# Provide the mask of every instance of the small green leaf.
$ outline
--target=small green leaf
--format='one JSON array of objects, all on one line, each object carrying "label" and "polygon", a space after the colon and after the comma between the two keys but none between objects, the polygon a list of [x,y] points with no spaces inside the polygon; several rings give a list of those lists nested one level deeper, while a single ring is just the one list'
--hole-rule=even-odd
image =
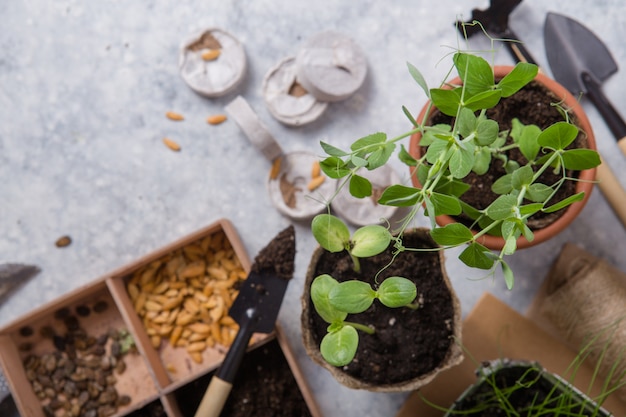
[{"label": "small green leaf", "polygon": [[562,153],[563,163],[566,169],[579,170],[583,170],[593,168],[601,164],[600,155],[595,151],[587,149],[573,149],[571,150],[567,150]]},{"label": "small green leaf", "polygon": [[459,259],[465,264],[471,267],[487,270],[493,266],[494,262],[492,258],[488,255],[490,250],[476,242],[472,242],[459,256]]},{"label": "small green leaf", "polygon": [[312,233],[317,242],[325,249],[331,252],[341,252],[346,248],[350,240],[350,231],[344,222],[335,216],[325,214],[320,214],[315,216],[311,224]]},{"label": "small green leaf", "polygon": [[423,194],[421,189],[395,184],[386,188],[379,199],[379,203],[385,205],[399,207],[404,207],[413,206],[418,203]]},{"label": "small green leaf", "polygon": [[435,229],[436,225],[436,211],[430,199],[431,198],[425,197],[424,200],[424,204],[426,208],[425,213],[428,217],[431,225],[431,229]]},{"label": "small green leaf", "polygon": [[578,134],[578,128],[570,123],[564,122],[557,122],[544,130],[539,134],[537,141],[540,146],[546,147],[557,150],[563,150],[574,141]]},{"label": "small green leaf", "polygon": [[435,191],[444,194],[451,196],[459,197],[472,187],[471,186],[462,181],[448,177],[441,180],[436,186]]},{"label": "small green leaf", "polygon": [[323,150],[330,156],[335,156],[340,157],[348,155],[348,153],[340,149],[325,142],[321,141],[320,143]]},{"label": "small green leaf", "polygon": [[458,131],[462,137],[467,137],[474,133],[476,129],[477,125],[477,119],[473,112],[468,108],[463,107],[461,110],[457,122]]},{"label": "small green leaf", "polygon": [[356,155],[352,155],[350,158],[350,162],[355,166],[353,167],[361,168],[359,167],[364,167],[368,165],[368,161],[367,160]]},{"label": "small green leaf", "polygon": [[518,162],[512,160],[508,160],[505,164],[505,167],[504,167],[507,174],[511,174],[521,167],[520,166]]},{"label": "small green leaf", "polygon": [[477,147],[474,153],[474,164],[472,168],[472,171],[479,175],[485,174],[489,169],[491,161],[491,154],[490,149],[485,146]]},{"label": "small green leaf", "polygon": [[403,105],[402,108],[402,110],[405,115],[409,120],[413,127],[418,127],[419,125],[416,120],[407,108]]},{"label": "small green leaf", "polygon": [[523,155],[529,161],[534,161],[540,149],[537,139],[542,130],[537,125],[523,125],[516,117],[512,121],[511,137],[513,138],[514,142],[518,144]]},{"label": "small green leaf", "polygon": [[480,210],[478,210],[472,206],[462,201],[460,201],[461,206],[464,214],[473,220],[476,220],[482,216],[482,214]]},{"label": "small green leaf", "polygon": [[352,238],[352,248],[350,252],[357,257],[368,257],[373,256],[382,252],[388,247],[392,237],[390,232],[384,227],[380,225],[367,225],[356,230]]},{"label": "small green leaf", "polygon": [[544,184],[540,183],[531,184],[527,189],[525,197],[529,200],[538,203],[542,203],[547,201],[549,197],[553,194],[554,190],[550,187]]},{"label": "small green leaf", "polygon": [[344,177],[350,174],[351,170],[347,168],[345,162],[341,159],[335,156],[332,156],[325,159],[320,162],[320,166],[322,170],[328,177],[336,179]]},{"label": "small green leaf", "polygon": [[499,126],[497,122],[493,120],[483,119],[479,120],[476,131],[476,140],[477,144],[483,146],[487,146],[493,144],[498,138],[499,130]]},{"label": "small green leaf", "polygon": [[437,138],[429,145],[426,154],[426,160],[431,164],[435,164],[439,159],[441,157],[447,153],[450,148],[451,144],[454,140],[454,138],[450,138],[450,140],[442,140]]},{"label": "small green leaf", "polygon": [[513,189],[520,190],[524,187],[530,185],[533,179],[534,173],[532,169],[529,165],[525,165],[513,172],[511,179],[511,184]]},{"label": "small green leaf", "polygon": [[472,241],[473,237],[471,230],[461,223],[451,223],[443,227],[437,227],[430,231],[431,236],[436,243],[442,246],[455,246]]},{"label": "small green leaf", "polygon": [[468,146],[467,149],[465,149],[458,147],[451,156],[449,169],[451,174],[456,178],[463,178],[467,176],[471,171],[474,164],[474,156],[473,147]]},{"label": "small green leaf", "polygon": [[520,214],[523,216],[530,216],[542,210],[543,206],[544,206],[543,203],[534,203],[530,204],[526,204],[520,207]]},{"label": "small green leaf", "polygon": [[505,244],[502,251],[506,255],[511,255],[516,252],[517,246],[517,238],[514,234],[512,235],[506,236]]},{"label": "small green leaf", "polygon": [[329,301],[331,306],[337,310],[345,312],[349,314],[357,314],[366,311],[371,305],[377,294],[368,283],[356,280],[351,280],[340,283],[332,288],[329,294]]},{"label": "small green leaf", "polygon": [[361,198],[368,197],[372,195],[372,186],[371,182],[367,179],[361,176],[355,174],[350,178],[349,187],[349,191],[351,195],[357,198]]},{"label": "small green leaf", "polygon": [[443,89],[435,88],[430,90],[431,99],[434,105],[443,113],[450,116],[456,116],[459,106],[461,102],[460,89]]},{"label": "small green leaf", "polygon": [[476,55],[462,53],[458,53],[454,55],[453,61],[467,93],[471,96],[490,90],[494,85],[494,76],[492,67],[486,60]]},{"label": "small green leaf", "polygon": [[354,358],[358,345],[358,333],[354,327],[345,324],[340,330],[326,334],[322,340],[320,346],[320,352],[325,360],[331,365],[339,367],[349,364]]},{"label": "small green leaf", "polygon": [[376,150],[369,156],[368,161],[368,169],[371,170],[375,169],[385,164],[393,153],[396,145],[393,143],[387,143]]},{"label": "small green leaf", "polygon": [[501,91],[497,90],[487,91],[475,95],[468,99],[463,101],[463,105],[469,108],[474,111],[477,111],[483,109],[489,109],[495,106],[500,101],[501,97]]},{"label": "small green leaf", "polygon": [[429,98],[429,90],[426,82],[424,78],[418,69],[414,66],[411,63],[407,62],[407,66],[410,73],[412,77],[422,89]]},{"label": "small green leaf", "polygon": [[336,309],[330,304],[329,295],[333,288],[339,285],[339,282],[327,274],[316,277],[312,282],[310,290],[311,299],[316,311],[325,322],[330,323],[342,322],[347,317],[347,313]]},{"label": "small green leaf", "polygon": [[512,174],[507,174],[497,179],[493,184],[491,188],[494,193],[502,195],[511,192],[513,188],[512,183]]},{"label": "small green leaf", "polygon": [[415,284],[411,281],[402,277],[397,277],[393,276],[385,279],[380,285],[377,292],[378,297],[382,304],[391,308],[395,308],[405,306],[414,301],[417,295],[417,290]]},{"label": "small green leaf", "polygon": [[433,192],[430,197],[432,203],[433,203],[435,211],[435,215],[447,214],[448,215],[458,215],[462,212],[461,206],[459,202],[456,198],[443,194]]},{"label": "small green leaf", "polygon": [[570,205],[576,202],[583,200],[585,195],[584,192],[580,192],[569,197],[557,203],[542,210],[543,212],[547,213],[551,213],[557,211]]},{"label": "small green leaf", "polygon": [[509,194],[505,195],[501,195],[487,207],[486,212],[487,216],[494,220],[503,220],[511,216],[514,212],[513,208],[517,206],[517,198]]},{"label": "small green leaf", "polygon": [[506,285],[509,290],[512,290],[514,285],[514,276],[513,272],[507,263],[503,261],[500,261],[501,266]]},{"label": "small green leaf", "polygon": [[379,132],[366,136],[355,141],[350,147],[352,151],[357,151],[372,145],[380,144],[385,142],[387,138],[386,134],[382,132]]},{"label": "small green leaf", "polygon": [[404,145],[401,145],[401,148],[398,155],[399,160],[403,163],[408,166],[417,166],[417,161],[406,149]]},{"label": "small green leaf", "polygon": [[522,225],[523,229],[522,233],[525,238],[530,242],[532,242],[534,239],[534,234],[530,228],[525,224]]},{"label": "small green leaf", "polygon": [[538,72],[538,65],[521,62],[515,66],[513,70],[502,79],[497,85],[502,91],[502,97],[508,97],[514,94],[535,78]]}]

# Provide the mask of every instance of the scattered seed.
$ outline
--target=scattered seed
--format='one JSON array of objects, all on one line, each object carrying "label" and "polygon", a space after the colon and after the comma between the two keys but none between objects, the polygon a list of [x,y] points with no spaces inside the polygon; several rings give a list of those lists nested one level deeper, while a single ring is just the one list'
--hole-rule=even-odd
[{"label": "scattered seed", "polygon": [[280,171],[281,167],[282,158],[280,156],[274,159],[270,172],[270,180],[274,180],[278,178],[278,175]]},{"label": "scattered seed", "polygon": [[210,116],[207,119],[207,123],[213,125],[217,125],[222,123],[227,120],[227,116],[223,114],[218,114]]},{"label": "scattered seed", "polygon": [[70,236],[66,235],[61,237],[56,240],[55,245],[60,248],[69,246],[72,242],[72,240]]},{"label": "scattered seed", "polygon": [[307,187],[309,191],[313,191],[323,184],[322,183],[325,181],[325,176],[319,176],[311,179],[308,184]]},{"label": "scattered seed", "polygon": [[201,56],[204,61],[211,61],[217,59],[220,55],[222,50],[218,49],[211,49],[201,54]]},{"label": "scattered seed", "polygon": [[172,111],[168,111],[167,113],[166,111],[166,117],[171,120],[174,121],[182,121],[184,120],[184,116],[178,113]]},{"label": "scattered seed", "polygon": [[320,176],[321,174],[321,170],[319,161],[314,161],[312,165],[311,172],[311,178],[316,178]]},{"label": "scattered seed", "polygon": [[163,138],[163,143],[170,149],[177,152],[181,150],[181,149],[180,145],[176,142],[168,138]]}]

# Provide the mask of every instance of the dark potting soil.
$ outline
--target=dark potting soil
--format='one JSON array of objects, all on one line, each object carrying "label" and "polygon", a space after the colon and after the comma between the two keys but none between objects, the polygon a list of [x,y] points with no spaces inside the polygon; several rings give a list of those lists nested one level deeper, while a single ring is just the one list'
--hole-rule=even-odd
[{"label": "dark potting soil", "polygon": [[[438,252],[410,251],[402,252],[392,261],[391,245],[388,250],[377,256],[361,259],[361,273],[355,273],[352,268],[352,262],[347,252],[336,253],[324,252],[317,265],[314,276],[329,274],[340,282],[352,279],[358,279],[374,285],[376,274],[383,269],[378,278],[378,283],[391,276],[403,276],[416,284],[421,305],[417,310],[406,308],[387,308],[376,300],[366,312],[356,315],[348,315],[346,320],[373,326],[376,331],[372,336],[359,331],[359,344],[354,360],[343,368],[348,374],[361,380],[383,385],[406,381],[427,373],[440,365],[446,356],[452,343],[454,313],[451,295],[443,279]],[[318,346],[326,332],[327,325],[311,307],[308,320]],[[403,245],[408,248],[433,248],[433,241],[425,242],[415,234],[406,234],[403,239]]]},{"label": "dark potting soil", "polygon": [[[220,416],[225,417],[307,417],[311,415],[289,366],[276,339],[273,340],[247,353],[244,358],[233,384],[233,388]],[[209,384],[212,373],[198,379],[184,386],[175,392],[175,396],[183,416],[193,416]]]},{"label": "dark potting soil", "polygon": [[[553,104],[562,100],[536,81],[532,82],[511,97],[502,99],[498,105],[487,111],[487,116],[498,122],[501,131],[511,129],[511,121],[513,114],[524,125],[534,124],[543,129],[559,121],[564,121],[563,116]],[[460,199],[477,209],[482,210],[488,206],[499,196],[491,191],[492,184],[499,178],[505,174],[504,165],[501,160],[493,160],[487,173],[479,176],[472,172],[464,181],[472,186]],[[565,209],[552,213],[537,213],[529,219],[529,227],[534,230],[545,227],[558,219],[564,213]],[[574,194],[576,185],[573,181],[566,181],[557,193],[548,204],[554,204]],[[555,175],[552,170],[548,169],[541,176],[539,181],[550,186],[560,179],[562,175]],[[430,124],[445,123],[451,123],[452,118],[437,111],[432,115]],[[519,150],[515,149],[508,152],[509,159],[516,161],[522,165],[528,162]],[[571,144],[569,148],[588,147],[584,132],[580,132],[576,140]],[[473,222],[465,216],[459,216],[458,220],[469,226]],[[568,176],[576,176],[576,173],[568,172]],[[509,137],[507,141],[511,143],[513,139]],[[571,120],[575,125],[577,120]]]},{"label": "dark potting soil", "polygon": [[258,253],[251,268],[252,272],[262,273],[263,272],[275,273],[278,277],[287,280],[292,278],[294,269],[295,249],[295,230],[292,224],[282,231],[264,248]]},{"label": "dark potting soil", "polygon": [[[473,392],[455,403],[455,411],[467,417],[507,417],[511,415],[511,409],[507,410],[502,408],[503,403],[509,404],[511,408],[515,410],[517,415],[539,415],[547,417],[556,417],[571,416],[588,417],[597,415],[586,409],[577,396],[566,387],[555,389],[552,382],[540,376],[537,368],[522,366],[512,366],[496,370],[495,374],[488,376],[490,382],[483,381]],[[498,393],[496,398],[493,384],[497,387]],[[506,397],[506,401],[501,400]]]}]

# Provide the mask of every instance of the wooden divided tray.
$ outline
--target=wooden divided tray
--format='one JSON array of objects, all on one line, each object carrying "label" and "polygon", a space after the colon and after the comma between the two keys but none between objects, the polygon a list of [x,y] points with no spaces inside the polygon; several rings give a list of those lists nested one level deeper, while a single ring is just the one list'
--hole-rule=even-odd
[{"label": "wooden divided tray", "polygon": [[[0,329],[0,363],[3,367],[21,417],[74,416],[153,416],[184,417],[178,402],[180,395],[176,392],[219,367],[237,330],[237,326],[227,314],[241,281],[246,278],[251,266],[250,260],[232,224],[225,218],[211,225],[160,249],[54,301],[35,310]],[[284,338],[279,337],[281,346],[300,389],[314,417],[319,414]],[[251,343],[251,350],[273,339],[276,335],[254,334]]]}]

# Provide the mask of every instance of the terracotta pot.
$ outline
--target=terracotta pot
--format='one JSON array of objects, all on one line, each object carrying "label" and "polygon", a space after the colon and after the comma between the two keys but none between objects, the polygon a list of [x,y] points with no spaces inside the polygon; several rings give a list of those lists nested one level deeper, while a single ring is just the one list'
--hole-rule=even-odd
[{"label": "terracotta pot", "polygon": [[[517,244],[518,249],[530,247],[545,241],[556,235],[566,228],[581,212],[588,200],[592,191],[596,173],[596,168],[580,171],[579,176],[580,181],[576,183],[576,193],[584,191],[585,195],[584,199],[569,206],[560,218],[544,228],[534,231],[534,240],[530,243],[523,235],[518,239]],[[535,80],[550,90],[558,97],[563,100],[563,106],[572,110],[578,122],[577,126],[586,134],[587,145],[589,149],[597,150],[594,134],[589,121],[585,113],[575,97],[564,87],[552,79],[539,72]],[[489,249],[500,250],[504,245],[504,239],[498,236],[484,235],[478,241]],[[419,144],[421,133],[411,135],[409,146],[409,154],[419,158],[421,151]],[[496,78],[502,78],[512,70],[513,66],[495,66],[494,73]],[[441,226],[456,222],[453,217],[446,215],[437,216],[437,223]],[[428,107],[428,103],[422,109],[417,119],[420,124],[425,117]],[[410,177],[415,187],[421,186],[415,174]],[[461,81],[458,77],[449,83],[459,85]]]},{"label": "terracotta pot", "polygon": [[[416,390],[433,380],[438,373],[459,364],[463,358],[461,347],[461,315],[460,304],[445,271],[443,251],[425,252],[437,258],[443,282],[437,282],[437,290],[421,292],[419,283],[436,275],[423,272],[413,266],[404,276],[418,283],[418,297],[424,297],[423,305],[412,313],[405,309],[406,314],[424,314],[423,322],[435,326],[425,316],[430,311],[444,311],[448,309],[452,312],[450,321],[434,320],[448,332],[445,349],[441,345],[424,348],[425,342],[436,342],[425,336],[426,332],[409,336],[410,346],[420,345],[411,354],[411,364],[419,363],[428,353],[435,352],[442,358],[438,364],[429,370],[408,376],[400,381],[382,384],[374,383],[348,373],[348,369],[359,357],[346,367],[336,367],[327,363],[321,355],[319,347],[320,339],[314,332],[312,321],[318,318],[310,297],[310,285],[317,275],[316,270],[321,257],[334,255],[319,247],[313,253],[307,272],[302,299],[302,313],[301,320],[305,350],[314,362],[328,370],[337,381],[350,388],[381,392],[399,392]],[[381,308],[375,312],[386,318],[382,321],[389,322],[395,337],[404,326],[398,324],[405,316],[399,315],[390,320],[385,314],[400,310],[387,308],[379,304]],[[406,230],[404,237],[414,236],[430,248],[437,246],[430,236],[429,230],[423,228]],[[385,355],[378,367],[383,370],[377,373],[383,377],[386,369],[394,365],[391,357]],[[359,350],[365,337],[372,336],[360,334]],[[377,333],[387,331],[382,327],[377,327]],[[445,296],[435,297],[435,293],[445,293]],[[362,268],[367,261],[365,257],[361,262]],[[414,370],[417,366],[404,366]],[[375,347],[384,348],[383,343]],[[358,321],[350,316],[348,320]],[[422,288],[426,288],[426,284],[422,284]],[[425,341],[418,341],[421,337]]]}]

